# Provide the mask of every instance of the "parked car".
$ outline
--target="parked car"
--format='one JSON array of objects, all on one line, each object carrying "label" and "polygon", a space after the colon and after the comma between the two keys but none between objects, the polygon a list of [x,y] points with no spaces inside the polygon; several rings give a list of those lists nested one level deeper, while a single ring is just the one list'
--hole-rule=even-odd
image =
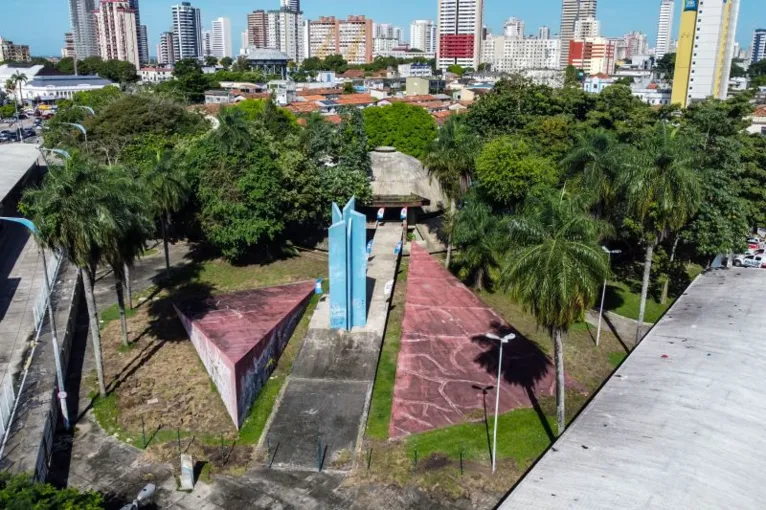
[{"label": "parked car", "polygon": [[763,243],[761,239],[757,238],[748,238],[747,241],[748,249],[748,253],[752,254],[755,251],[759,249],[763,248]]},{"label": "parked car", "polygon": [[760,249],[761,254],[742,255],[738,255],[734,257],[733,264],[736,267],[743,267],[766,268],[766,256],[763,249]]}]

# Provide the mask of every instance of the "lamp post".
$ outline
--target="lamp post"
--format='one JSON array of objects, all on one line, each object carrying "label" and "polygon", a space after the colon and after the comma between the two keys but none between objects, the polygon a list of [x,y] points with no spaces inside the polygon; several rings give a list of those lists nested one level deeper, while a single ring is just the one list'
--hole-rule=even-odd
[{"label": "lamp post", "polygon": [[[67,402],[67,394],[65,390],[63,374],[60,356],[60,352],[51,297],[52,290],[49,278],[46,258],[44,249],[38,244],[38,248],[41,254],[44,272],[45,282],[47,310],[49,318],[56,371],[57,376],[58,390],[57,397],[59,398],[62,415],[65,427],[68,431],[70,426]],[[6,221],[20,224],[24,226],[36,236],[38,231],[35,225],[29,220],[21,218],[0,217],[0,221]]]},{"label": "lamp post", "polygon": [[74,127],[80,131],[84,136],[84,140],[87,149],[88,139],[87,132],[86,128],[82,125],[77,123],[62,123],[62,125],[68,125]]},{"label": "lamp post", "polygon": [[72,105],[71,109],[72,108],[80,108],[86,110],[91,116],[95,116],[95,112],[93,108],[88,106],[82,105]]},{"label": "lamp post", "polygon": [[[598,348],[600,340],[600,336],[602,325],[603,311],[605,299],[605,293],[607,284],[607,280],[608,274],[605,278],[602,291],[602,295],[599,314],[599,318],[597,330],[596,345]],[[616,254],[622,253],[622,250],[610,250],[606,247],[602,245],[602,249],[608,254],[608,260],[609,262],[608,269],[610,268],[611,260],[611,255]]]},{"label": "lamp post", "polygon": [[63,157],[68,160],[71,159],[71,155],[66,151],[62,149],[55,148],[51,149],[40,146],[37,147],[40,152],[47,166],[50,167],[47,159],[45,156],[45,152],[53,153]]},{"label": "lamp post", "polygon": [[496,402],[494,420],[493,442],[492,465],[492,473],[494,473],[496,468],[497,434],[500,388],[502,368],[502,359],[503,345],[516,338],[516,335],[512,333],[504,336],[502,338],[492,333],[487,333],[484,337],[501,342],[500,343],[498,365],[498,373],[496,391]]}]

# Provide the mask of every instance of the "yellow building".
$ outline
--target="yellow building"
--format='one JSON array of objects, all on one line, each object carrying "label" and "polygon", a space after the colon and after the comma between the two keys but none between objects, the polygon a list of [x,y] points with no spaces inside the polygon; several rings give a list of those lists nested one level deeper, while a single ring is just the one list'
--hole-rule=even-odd
[{"label": "yellow building", "polygon": [[736,28],[740,0],[705,0],[704,4],[698,0],[684,0],[676,59],[676,63],[672,96],[672,102],[686,107],[692,102],[712,97],[722,99],[727,97],[731,65],[733,57]]}]

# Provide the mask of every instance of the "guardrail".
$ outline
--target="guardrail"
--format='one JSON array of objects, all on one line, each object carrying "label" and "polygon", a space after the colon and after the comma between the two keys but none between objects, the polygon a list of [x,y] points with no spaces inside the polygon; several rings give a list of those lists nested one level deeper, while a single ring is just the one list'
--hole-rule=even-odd
[{"label": "guardrail", "polygon": [[[41,284],[41,289],[36,300],[33,311],[35,324],[37,328],[41,327],[43,318],[47,310],[47,306],[49,297],[47,291],[46,281],[44,278]],[[55,284],[63,257],[61,253],[57,251],[54,251],[47,265],[48,271],[48,282],[50,282],[51,292]]]}]

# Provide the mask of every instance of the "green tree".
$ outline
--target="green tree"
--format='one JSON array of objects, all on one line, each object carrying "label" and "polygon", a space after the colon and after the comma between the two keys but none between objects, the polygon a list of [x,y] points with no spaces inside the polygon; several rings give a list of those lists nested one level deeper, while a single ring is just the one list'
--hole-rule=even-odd
[{"label": "green tree", "polygon": [[601,129],[587,131],[579,136],[577,144],[571,152],[563,159],[562,164],[569,176],[579,179],[584,193],[590,196],[595,203],[596,216],[601,217],[613,211],[613,207],[618,199],[618,180],[622,159],[622,151],[612,132]]},{"label": "green tree", "polygon": [[363,111],[367,135],[371,147],[388,146],[394,147],[399,151],[422,160],[427,156],[429,148],[437,136],[437,126],[432,116],[422,107],[405,103],[398,102],[389,106],[368,108]]},{"label": "green tree", "polygon": [[572,149],[575,144],[578,127],[570,115],[559,114],[554,116],[539,117],[525,126],[522,131],[523,137],[532,147],[537,154],[555,161],[561,161]]},{"label": "green tree", "polygon": [[595,220],[575,203],[555,193],[527,205],[524,215],[512,218],[509,224],[511,242],[518,248],[510,252],[502,274],[502,281],[514,299],[534,315],[539,325],[548,331],[553,341],[556,379],[556,394],[558,435],[565,430],[565,389],[564,340],[572,324],[583,320],[585,314],[594,304],[607,272],[607,259],[598,242],[608,230],[604,224]]},{"label": "green tree", "polygon": [[130,62],[112,59],[102,62],[98,73],[101,77],[121,84],[134,83],[139,79],[135,65]]},{"label": "green tree", "polygon": [[568,65],[565,70],[565,77],[564,84],[569,87],[576,86],[580,86],[580,81],[581,71],[572,65]]},{"label": "green tree", "polygon": [[663,57],[656,62],[655,66],[657,71],[667,79],[671,81],[674,77],[674,75],[676,60],[676,53],[665,53]]},{"label": "green tree", "polygon": [[348,62],[344,59],[342,55],[334,54],[326,57],[322,63],[322,69],[316,69],[319,70],[326,70],[333,71],[339,74],[344,73],[348,68]]},{"label": "green tree", "polygon": [[218,59],[214,56],[208,56],[206,57],[205,58],[205,66],[212,67],[212,66],[216,66],[218,63]]},{"label": "green tree", "polygon": [[451,64],[453,65],[448,66],[447,71],[449,73],[451,73],[461,77],[466,73],[466,71],[462,66],[455,64]]},{"label": "green tree", "polygon": [[457,202],[463,197],[470,185],[476,166],[476,158],[481,148],[481,141],[468,123],[464,116],[450,116],[438,133],[438,137],[432,144],[424,162],[430,177],[438,181],[443,192],[450,203],[450,212],[447,218],[447,252],[445,267],[449,268],[451,263],[453,239],[453,222],[455,218]]},{"label": "green tree", "polygon": [[466,206],[456,213],[454,232],[454,242],[460,249],[456,258],[456,266],[460,275],[468,280],[478,291],[482,291],[491,281],[491,272],[498,269],[503,256],[508,246],[508,232],[506,228],[506,222],[493,215],[490,207],[475,198],[467,200]]},{"label": "green tree", "polygon": [[23,103],[23,93],[22,86],[28,82],[28,77],[23,73],[17,71],[9,78],[14,82],[15,88],[18,92],[18,102]]},{"label": "green tree", "polygon": [[741,59],[736,58],[732,59],[730,77],[733,78],[739,78],[746,77],[748,74],[746,70],[741,65],[744,61]]},{"label": "green tree", "polygon": [[42,187],[25,190],[20,207],[23,214],[31,219],[38,228],[39,241],[47,248],[56,249],[66,254],[79,269],[82,277],[90,323],[90,330],[96,364],[100,396],[106,396],[101,349],[100,327],[94,293],[95,269],[113,240],[125,233],[121,207],[126,205],[122,200],[122,192],[112,172],[77,158],[68,159],[64,167],[55,167],[45,175]]},{"label": "green tree", "polygon": [[79,74],[84,75],[97,75],[100,73],[104,60],[99,56],[90,56],[78,62],[78,70]]},{"label": "green tree", "polygon": [[51,485],[34,481],[28,474],[13,474],[6,472],[0,472],[0,508],[8,510],[99,510],[104,508],[104,500],[100,494],[93,492],[81,492],[74,488],[58,489]]},{"label": "green tree", "polygon": [[626,198],[627,208],[631,216],[639,224],[645,249],[644,269],[636,337],[636,345],[641,340],[643,323],[649,286],[654,248],[671,233],[679,231],[697,212],[702,197],[699,177],[695,171],[693,154],[688,149],[688,142],[664,124],[659,124],[653,135],[634,149],[628,156],[628,163],[619,179]]},{"label": "green tree", "polygon": [[743,149],[742,153],[743,165],[739,182],[741,191],[740,195],[748,205],[750,210],[748,216],[751,220],[754,233],[759,226],[766,226],[766,137],[758,135],[743,137]]},{"label": "green tree", "polygon": [[68,75],[74,75],[74,59],[70,57],[66,57],[61,59],[60,59],[58,63],[56,64],[56,68],[60,73]]},{"label": "green tree", "polygon": [[349,81],[344,83],[343,86],[342,90],[343,94],[353,94],[354,92],[354,88],[353,83]]},{"label": "green tree", "polygon": [[505,136],[497,138],[485,144],[476,161],[476,173],[479,189],[496,204],[502,207],[514,209],[530,195],[538,194],[557,184],[559,177],[555,164],[551,161],[535,154],[527,143],[522,139]]},{"label": "green tree", "polygon": [[[176,62],[173,72],[175,79],[174,85],[178,87],[180,91],[188,101],[195,103],[203,102],[204,97],[204,93],[209,84],[204,75],[198,60],[191,58],[187,58]],[[227,57],[225,57],[221,60],[221,64],[226,68],[223,62]]]},{"label": "green tree", "polygon": [[9,104],[1,106],[0,107],[0,118],[4,118],[5,119],[9,118],[13,116],[15,112],[15,108],[13,104]]},{"label": "green tree", "polygon": [[361,111],[355,108],[345,108],[341,111],[340,138],[340,150],[338,160],[338,165],[345,170],[350,171],[360,171],[369,177],[372,173],[368,142],[364,121]]},{"label": "green tree", "polygon": [[766,60],[761,60],[757,62],[750,65],[748,69],[748,74],[751,78],[755,78],[759,77],[766,76]]},{"label": "green tree", "polygon": [[222,67],[227,70],[231,67],[234,61],[231,57],[222,57],[219,62]]},{"label": "green tree", "polygon": [[232,71],[237,72],[247,72],[251,71],[250,63],[246,56],[240,54],[236,60],[231,67]]}]

